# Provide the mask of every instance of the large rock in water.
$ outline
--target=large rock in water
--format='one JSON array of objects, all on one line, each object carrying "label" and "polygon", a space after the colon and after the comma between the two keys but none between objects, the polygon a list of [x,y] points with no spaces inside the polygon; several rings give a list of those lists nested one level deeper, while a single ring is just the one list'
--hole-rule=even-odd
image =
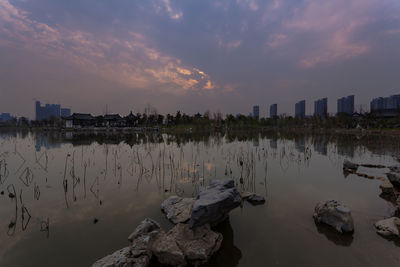
[{"label": "large rock in water", "polygon": [[400,173],[392,172],[388,173],[387,172],[387,177],[391,183],[397,186],[400,186]]},{"label": "large rock in water", "polygon": [[351,171],[355,171],[353,172],[357,171],[357,170],[359,166],[359,164],[353,163],[349,161],[346,159],[345,161],[344,159],[343,165],[343,169],[346,170]]},{"label": "large rock in water", "polygon": [[234,185],[234,180],[232,179],[215,180],[207,187],[200,190],[193,205],[191,217],[189,223],[190,228],[204,225],[209,223],[213,226],[227,218],[229,212],[241,204],[241,197]]},{"label": "large rock in water", "polygon": [[382,220],[381,220],[375,223],[375,226],[377,230],[377,233],[381,234],[381,235],[389,237],[390,236],[399,236],[400,220],[400,218],[394,217],[386,219]]},{"label": "large rock in water", "polygon": [[187,224],[178,224],[168,232],[168,236],[173,238],[176,242],[185,255],[188,262],[189,263],[197,267],[200,264],[206,263],[215,252],[219,250],[223,239],[223,236],[219,233],[213,232],[208,224],[192,229],[191,230]]},{"label": "large rock in water", "polygon": [[131,246],[122,249],[117,251],[112,254],[105,257],[95,262],[92,266],[99,267],[129,267],[131,266],[144,267],[149,265],[152,254],[151,247],[153,243],[163,231],[160,227],[158,223],[152,220],[147,218],[140,223],[132,234],[127,238],[131,242]]},{"label": "large rock in water", "polygon": [[173,222],[175,224],[179,223],[183,223],[189,220],[191,216],[192,207],[195,200],[192,198],[183,198],[176,196],[171,196],[162,203],[161,206],[162,211],[166,213],[167,218]]},{"label": "large rock in water", "polygon": [[341,233],[346,232],[354,232],[354,223],[351,214],[350,210],[339,202],[334,200],[330,200],[325,202],[321,202],[316,205],[315,210],[313,217],[317,223],[324,223],[331,226]]}]

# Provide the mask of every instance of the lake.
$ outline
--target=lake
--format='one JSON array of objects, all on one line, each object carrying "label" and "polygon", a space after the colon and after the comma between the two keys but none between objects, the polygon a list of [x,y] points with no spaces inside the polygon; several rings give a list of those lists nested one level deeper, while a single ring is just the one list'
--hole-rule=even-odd
[{"label": "lake", "polygon": [[[173,227],[160,209],[161,202],[172,195],[195,197],[200,187],[208,185],[212,180],[230,177],[234,179],[238,188],[258,193],[266,198],[266,204],[254,206],[246,202],[230,213],[230,218],[215,229],[225,236],[221,248],[212,258],[207,266],[400,266],[400,239],[388,240],[378,235],[373,227],[375,222],[391,215],[394,205],[380,196],[380,180],[343,173],[342,166],[345,159],[358,163],[381,164],[386,166],[399,165],[399,140],[393,137],[344,135],[277,133],[279,132],[214,134],[104,133],[1,131],[0,138],[0,266],[89,266],[102,257],[128,245],[127,237],[144,218],[149,217],[157,221],[166,229]],[[315,224],[312,216],[317,202],[331,199],[339,200],[350,208],[355,222],[354,235],[339,235],[328,227]],[[385,178],[386,169],[360,168],[359,172]]]}]

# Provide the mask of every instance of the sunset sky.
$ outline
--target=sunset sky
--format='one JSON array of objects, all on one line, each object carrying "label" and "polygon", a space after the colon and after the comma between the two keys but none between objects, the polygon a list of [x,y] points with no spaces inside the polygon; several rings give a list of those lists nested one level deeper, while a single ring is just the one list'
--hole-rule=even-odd
[{"label": "sunset sky", "polygon": [[59,103],[77,112],[104,113],[107,104],[109,112],[125,114],[132,110],[140,113],[147,104],[151,104],[161,113],[175,113],[177,109],[187,113],[210,111],[249,114],[254,104],[260,105],[261,115],[266,117],[270,104],[278,103],[278,113],[294,114],[294,103],[305,98],[307,115],[313,112],[313,100],[328,96],[328,112],[336,112],[336,99],[353,93],[356,97],[356,105],[368,103],[374,97],[400,93],[400,0],[273,0],[269,1],[247,0],[114,0],[0,0],[0,111],[34,118],[34,99],[47,103]]}]

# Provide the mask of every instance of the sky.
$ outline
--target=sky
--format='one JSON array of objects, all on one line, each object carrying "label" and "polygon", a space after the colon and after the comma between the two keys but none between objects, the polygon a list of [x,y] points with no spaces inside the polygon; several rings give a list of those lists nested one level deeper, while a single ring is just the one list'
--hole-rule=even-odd
[{"label": "sky", "polygon": [[150,104],[161,114],[174,113],[178,110],[190,114],[207,111],[237,114],[250,114],[253,105],[260,105],[260,116],[268,116],[270,104],[278,103],[278,112],[293,115],[295,102],[306,99],[306,114],[313,113],[313,101],[328,96],[328,112],[336,112],[336,102],[339,97],[355,94],[356,107],[368,108],[371,98],[400,93],[400,0],[394,0],[152,0],[0,0],[0,111],[34,118],[34,101],[39,100],[43,103],[58,103],[77,112],[97,114],[141,112]]}]

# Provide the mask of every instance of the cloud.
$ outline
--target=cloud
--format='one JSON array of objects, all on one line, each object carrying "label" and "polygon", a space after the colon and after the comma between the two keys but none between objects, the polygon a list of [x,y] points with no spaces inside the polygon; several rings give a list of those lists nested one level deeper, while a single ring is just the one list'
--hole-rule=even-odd
[{"label": "cloud", "polygon": [[240,5],[245,6],[249,8],[253,11],[257,11],[259,9],[259,5],[257,0],[236,0],[236,2]]},{"label": "cloud", "polygon": [[236,49],[241,46],[242,42],[241,40],[224,41],[221,37],[222,36],[218,35],[216,37],[218,48],[226,49],[229,52],[235,49]]},{"label": "cloud", "polygon": [[27,13],[15,7],[7,0],[0,0],[0,34],[2,41],[0,45],[10,45],[19,46],[25,49],[40,53],[48,57],[58,59],[75,64],[82,70],[121,84],[128,87],[149,90],[163,90],[170,93],[179,94],[189,90],[213,89],[208,84],[210,78],[204,71],[186,65],[179,59],[166,54],[152,46],[145,36],[136,32],[130,32],[125,38],[120,38],[110,35],[97,35],[90,32],[78,30],[71,30],[58,25],[53,27],[29,18]]},{"label": "cloud", "polygon": [[157,12],[163,11],[167,13],[170,18],[174,20],[178,20],[182,18],[183,14],[183,12],[178,8],[173,7],[170,0],[159,0],[155,2],[153,2],[154,7],[155,7]]},{"label": "cloud", "polygon": [[271,36],[270,36],[268,41],[267,44],[269,47],[276,48],[281,46],[287,43],[289,39],[287,35],[285,34],[275,34]]}]

